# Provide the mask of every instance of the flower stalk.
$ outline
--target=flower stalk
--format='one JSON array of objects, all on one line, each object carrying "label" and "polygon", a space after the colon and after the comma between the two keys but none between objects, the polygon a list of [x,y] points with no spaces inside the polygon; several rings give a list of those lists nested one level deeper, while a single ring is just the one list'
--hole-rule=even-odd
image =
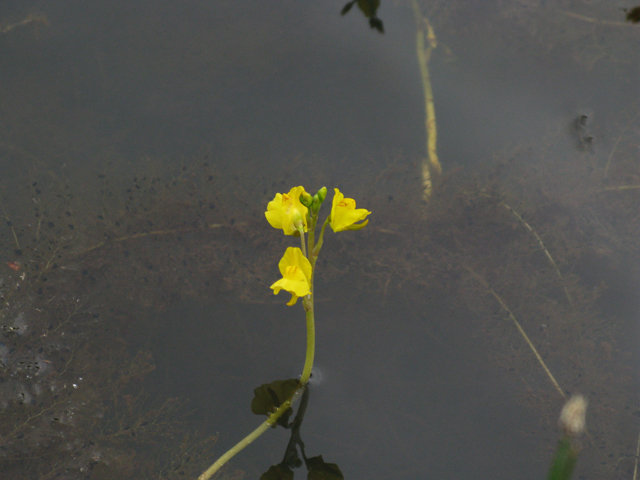
[{"label": "flower stalk", "polygon": [[306,298],[303,302],[306,312],[307,342],[306,356],[303,371],[300,380],[301,385],[306,385],[310,378],[313,366],[315,354],[315,323],[313,305],[313,297],[309,296],[308,301]]}]

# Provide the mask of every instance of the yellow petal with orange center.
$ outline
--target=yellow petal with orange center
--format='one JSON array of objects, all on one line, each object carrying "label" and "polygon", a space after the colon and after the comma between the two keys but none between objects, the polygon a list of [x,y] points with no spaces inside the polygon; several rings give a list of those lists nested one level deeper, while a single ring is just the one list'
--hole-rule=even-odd
[{"label": "yellow petal with orange center", "polygon": [[292,299],[286,304],[291,306],[295,304],[298,298],[310,294],[310,282],[312,270],[310,262],[303,254],[300,248],[294,247],[289,247],[282,258],[279,263],[279,268],[282,278],[274,283],[271,287],[274,291],[274,294],[278,294],[282,289],[292,294]]},{"label": "yellow petal with orange center", "polygon": [[[366,218],[371,212],[365,209],[356,209],[356,203],[354,199],[349,198],[345,198],[339,189],[335,188],[335,194],[333,199],[330,224],[335,233],[346,230],[357,230],[362,228],[367,225],[368,221]],[[362,221],[364,223],[356,223]]]},{"label": "yellow petal with orange center", "polygon": [[289,193],[282,194],[278,193],[272,201],[268,203],[267,210],[265,214],[267,221],[275,228],[282,229],[285,235],[294,235],[297,231],[295,220],[301,221],[305,232],[307,231],[307,224],[306,219],[308,209],[300,201],[300,196],[305,192],[304,187],[300,186],[291,189]]}]

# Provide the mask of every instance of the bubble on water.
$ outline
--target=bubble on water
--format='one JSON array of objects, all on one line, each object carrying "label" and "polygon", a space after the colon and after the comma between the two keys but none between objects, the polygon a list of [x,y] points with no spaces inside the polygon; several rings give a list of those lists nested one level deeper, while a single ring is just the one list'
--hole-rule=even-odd
[{"label": "bubble on water", "polygon": [[319,386],[323,381],[323,372],[319,367],[315,366],[312,369],[311,375],[309,381],[309,385],[315,386]]},{"label": "bubble on water", "polygon": [[[308,384],[314,386],[319,386],[323,381],[323,376],[324,378],[323,372],[319,366],[312,367],[311,375],[309,379]],[[297,372],[297,378],[299,379],[301,378],[302,372]]]}]

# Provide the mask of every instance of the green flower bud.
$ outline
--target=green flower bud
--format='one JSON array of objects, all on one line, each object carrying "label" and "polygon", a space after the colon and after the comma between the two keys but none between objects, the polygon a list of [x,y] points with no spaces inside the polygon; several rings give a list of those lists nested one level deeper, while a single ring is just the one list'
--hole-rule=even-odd
[{"label": "green flower bud", "polygon": [[308,208],[311,206],[313,198],[308,192],[304,191],[301,194],[299,199],[301,204],[307,207]]},{"label": "green flower bud", "polygon": [[313,197],[312,204],[310,208],[310,209],[314,214],[318,213],[322,202],[320,200],[317,193]]},{"label": "green flower bud", "polygon": [[316,195],[318,196],[320,203],[324,202],[325,199],[327,194],[327,189],[326,187],[322,187],[317,193]]}]

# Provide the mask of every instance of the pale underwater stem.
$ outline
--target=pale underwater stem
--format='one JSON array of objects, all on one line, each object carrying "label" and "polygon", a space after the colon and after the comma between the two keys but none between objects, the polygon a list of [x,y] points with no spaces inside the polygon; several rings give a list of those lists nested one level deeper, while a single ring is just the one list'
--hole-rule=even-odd
[{"label": "pale underwater stem", "polygon": [[470,267],[463,264],[464,268],[486,289],[487,293],[491,294],[506,312],[533,353],[555,388],[562,397],[566,400],[566,395],[555,378],[530,339],[521,325],[507,305],[505,301],[493,290],[485,280]]},{"label": "pale underwater stem", "polygon": [[435,34],[431,25],[427,18],[423,15],[418,4],[417,0],[412,0],[412,6],[417,24],[416,45],[416,49],[423,87],[425,102],[425,124],[427,141],[426,142],[427,157],[423,162],[422,169],[424,198],[428,199],[432,192],[432,173],[441,174],[442,168],[437,153],[437,128],[433,94],[428,65],[432,52],[437,46],[437,42]]}]

